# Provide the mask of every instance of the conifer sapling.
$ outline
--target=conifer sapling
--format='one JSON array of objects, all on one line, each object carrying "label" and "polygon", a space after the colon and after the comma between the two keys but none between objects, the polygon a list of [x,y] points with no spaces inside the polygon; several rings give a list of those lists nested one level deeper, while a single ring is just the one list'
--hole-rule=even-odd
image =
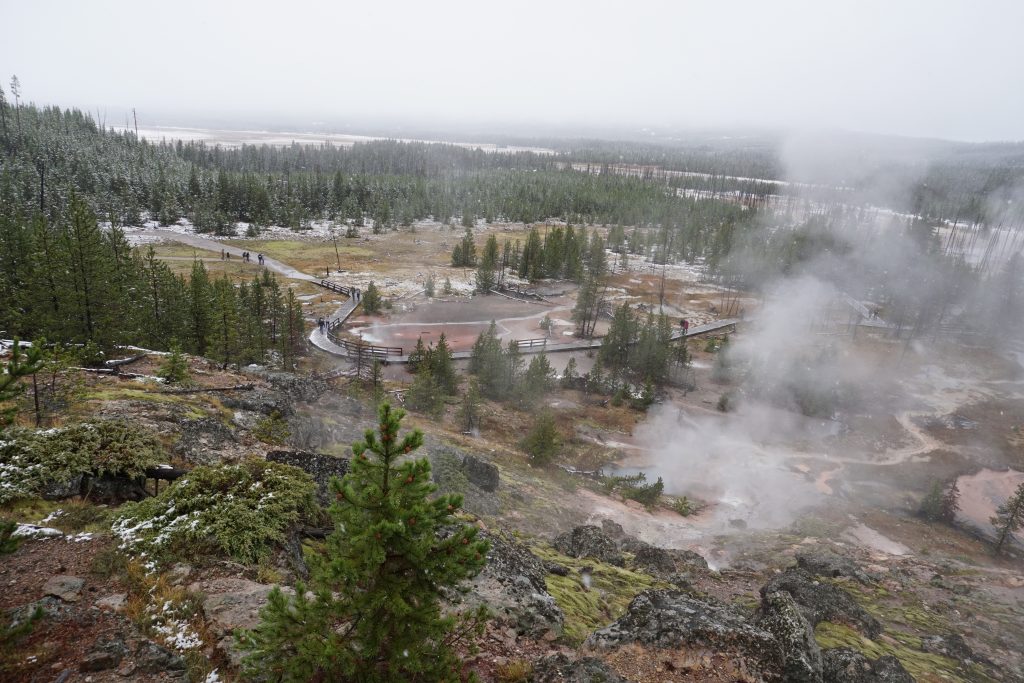
[{"label": "conifer sapling", "polygon": [[436,488],[430,481],[430,465],[426,459],[405,459],[424,443],[419,429],[399,437],[399,424],[405,413],[385,403],[380,406],[378,431],[366,430],[364,441],[354,444],[350,470],[344,479],[331,481],[335,499],[329,510],[335,526],[322,554],[311,558],[309,585],[299,582],[293,596],[276,589],[271,593],[259,627],[239,634],[240,643],[249,653],[244,663],[247,673],[275,681],[344,680],[374,682],[420,682],[461,681],[461,667],[453,647],[483,630],[484,608],[469,613],[442,615],[440,604],[441,591],[477,574],[485,563],[488,544],[476,538],[477,528],[459,523],[454,516],[461,504],[461,495],[432,496]]}]

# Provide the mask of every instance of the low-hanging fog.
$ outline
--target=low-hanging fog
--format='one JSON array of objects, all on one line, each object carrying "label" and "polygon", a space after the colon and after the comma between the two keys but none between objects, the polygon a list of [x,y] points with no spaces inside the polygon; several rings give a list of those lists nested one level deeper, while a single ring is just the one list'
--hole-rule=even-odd
[{"label": "low-hanging fog", "polygon": [[[807,507],[852,494],[846,471],[850,464],[857,470],[858,482],[885,491],[876,501],[897,505],[905,492],[887,488],[893,467],[926,458],[931,446],[912,421],[950,410],[947,359],[980,348],[1019,359],[1024,348],[1024,307],[1019,207],[1024,188],[1017,187],[988,206],[994,227],[957,226],[971,235],[960,240],[950,224],[805,197],[784,210],[765,212],[759,232],[733,253],[730,265],[736,283],[754,287],[761,297],[751,318],[719,355],[715,372],[737,381],[721,388],[729,396],[730,411],[682,409],[667,403],[654,409],[634,435],[647,454],[631,463],[651,480],[662,476],[667,492],[691,495],[712,503],[706,524],[723,530],[741,521],[752,528],[777,528],[789,524]],[[847,148],[815,145],[805,138],[788,140],[782,147],[787,176],[830,178],[837,183],[853,174],[862,188],[876,183],[891,197],[916,185],[921,178],[873,172]],[[880,425],[882,416],[892,416],[905,443],[883,445],[881,435],[866,434],[860,439],[840,438],[871,419]],[[780,265],[773,260],[792,255],[777,245],[813,243],[812,257]],[[987,373],[958,366],[959,381],[975,388]],[[860,327],[855,334],[850,324],[865,320],[878,327]]]}]

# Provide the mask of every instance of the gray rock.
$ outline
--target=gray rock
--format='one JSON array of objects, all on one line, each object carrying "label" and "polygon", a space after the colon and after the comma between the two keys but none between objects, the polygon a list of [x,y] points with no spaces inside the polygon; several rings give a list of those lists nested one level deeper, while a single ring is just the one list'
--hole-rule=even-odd
[{"label": "gray rock", "polygon": [[593,651],[607,651],[633,644],[667,650],[694,649],[708,649],[730,659],[753,675],[768,679],[778,679],[787,666],[780,646],[772,634],[747,622],[743,616],[728,606],[698,599],[676,590],[647,590],[636,596],[629,606],[625,615],[610,625],[591,634],[584,643],[584,648]]},{"label": "gray rock", "polygon": [[80,672],[94,672],[106,670],[117,667],[127,652],[123,641],[116,639],[102,642],[85,655],[79,666]]},{"label": "gray rock", "polygon": [[907,672],[898,659],[889,654],[873,661],[861,654],[849,648],[834,648],[823,651],[823,680],[827,683],[915,683],[915,679]]},{"label": "gray rock", "polygon": [[813,627],[822,621],[828,621],[852,625],[873,639],[882,633],[881,624],[861,607],[848,593],[837,587],[817,580],[804,570],[796,567],[791,567],[782,573],[773,577],[761,590],[762,598],[768,594],[780,591],[788,592],[799,606],[802,614]]},{"label": "gray rock", "polygon": [[785,681],[796,683],[822,683],[822,663],[821,652],[815,638],[813,629],[801,614],[797,605],[790,594],[785,592],[774,592],[764,596],[755,622],[757,626],[772,634],[781,646],[785,662]]},{"label": "gray rock", "polygon": [[329,505],[333,498],[329,488],[330,480],[334,477],[342,478],[347,473],[349,465],[349,459],[303,451],[294,451],[276,450],[267,453],[266,460],[291,465],[302,469],[311,475],[317,485],[317,496],[322,505]]},{"label": "gray rock", "polygon": [[172,585],[181,585],[187,580],[192,573],[193,569],[192,565],[182,562],[178,562],[173,565],[168,573],[167,577]]},{"label": "gray rock", "polygon": [[135,659],[137,670],[146,673],[183,672],[186,668],[186,662],[183,656],[157,644],[151,641],[142,641],[135,652]]},{"label": "gray rock", "polygon": [[[242,578],[224,577],[190,584],[189,591],[203,595],[202,605],[209,630],[218,640],[218,646],[236,666],[241,662],[242,653],[236,649],[232,635],[235,629],[252,629],[260,623],[260,611],[266,605],[269,594],[275,586],[253,582]],[[281,591],[288,593],[293,593],[292,589],[285,587]]]},{"label": "gray rock", "polygon": [[572,658],[562,652],[544,658],[535,663],[531,682],[536,683],[627,683],[625,679],[609,669],[601,660],[592,657]]},{"label": "gray rock", "polygon": [[876,679],[880,683],[915,683],[915,679],[906,670],[898,659],[892,655],[886,655],[876,660],[873,665],[873,669]]},{"label": "gray rock", "polygon": [[84,585],[84,579],[78,577],[63,575],[56,575],[47,580],[43,587],[43,591],[45,595],[56,597],[66,602],[77,602],[81,597],[81,592]]},{"label": "gray rock", "polygon": [[234,446],[236,442],[235,433],[219,419],[212,417],[196,419],[183,419],[179,421],[179,438],[174,447],[174,451],[190,463],[204,465],[213,464],[221,460],[218,452]]},{"label": "gray rock", "polygon": [[569,568],[557,562],[549,561],[545,563],[545,567],[549,573],[559,576],[568,576],[570,572]]},{"label": "gray rock", "polygon": [[145,477],[134,478],[118,475],[104,475],[99,477],[83,477],[81,495],[88,496],[92,501],[116,505],[129,501],[141,501],[151,496],[145,487]]},{"label": "gray rock", "polygon": [[676,567],[670,551],[657,547],[643,541],[627,537],[620,545],[621,549],[634,554],[633,564],[637,567],[650,573],[661,576],[668,576],[675,572]]},{"label": "gray rock", "polygon": [[580,558],[591,558],[618,566],[624,566],[624,560],[617,544],[594,525],[584,525],[575,527],[570,531],[558,536],[553,543],[556,550],[571,557]]},{"label": "gray rock", "polygon": [[671,549],[667,551],[670,553],[677,565],[682,564],[690,567],[707,570],[709,567],[705,558],[695,551],[683,549]]},{"label": "gray rock", "polygon": [[462,468],[467,478],[471,483],[488,492],[495,492],[499,486],[500,476],[498,468],[494,465],[471,455],[465,455],[462,461]]},{"label": "gray rock", "polygon": [[82,487],[83,474],[78,474],[67,480],[61,481],[52,480],[45,483],[39,495],[45,500],[61,500],[80,495]]},{"label": "gray rock", "polygon": [[127,596],[125,593],[118,593],[109,595],[99,599],[95,602],[95,607],[102,610],[112,611],[119,613],[124,611],[126,607],[125,605]]},{"label": "gray rock", "polygon": [[823,678],[830,683],[874,683],[875,679],[872,667],[872,661],[861,654],[849,648],[834,648],[825,650],[822,654],[823,666]]},{"label": "gray rock", "polygon": [[603,519],[601,523],[601,529],[606,536],[617,542],[624,540],[627,536],[622,526],[613,520],[607,519]]},{"label": "gray rock", "polygon": [[275,412],[285,418],[289,417],[294,414],[293,402],[287,395],[271,390],[258,389],[253,391],[245,392],[229,392],[221,398],[223,405],[234,410],[242,410],[267,416]]},{"label": "gray rock", "polygon": [[942,655],[963,662],[978,662],[985,661],[984,657],[979,657],[969,646],[960,634],[951,634],[946,636],[936,635],[923,637],[921,649],[926,652]]},{"label": "gray rock", "polygon": [[797,566],[814,575],[833,578],[842,577],[852,578],[864,584],[871,583],[871,577],[867,574],[852,560],[825,549],[816,549],[798,553],[796,554]]},{"label": "gray rock", "polygon": [[550,631],[561,632],[564,616],[554,599],[547,591],[545,579],[548,569],[545,564],[522,545],[491,534],[480,534],[491,543],[485,567],[468,585],[469,591],[462,598],[472,604],[486,604],[496,619],[513,627],[517,632],[538,637]]}]

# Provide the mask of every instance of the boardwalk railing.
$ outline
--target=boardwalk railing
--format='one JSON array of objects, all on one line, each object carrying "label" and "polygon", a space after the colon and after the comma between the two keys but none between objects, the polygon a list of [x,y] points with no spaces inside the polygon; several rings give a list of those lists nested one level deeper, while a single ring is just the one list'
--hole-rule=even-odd
[{"label": "boardwalk railing", "polygon": [[355,288],[344,286],[328,280],[321,280],[317,283],[325,289],[351,297]]},{"label": "boardwalk railing", "polygon": [[404,355],[403,347],[392,347],[380,346],[358,342],[338,337],[332,330],[328,330],[327,336],[330,341],[344,350],[346,354],[352,357],[358,357],[360,356],[381,359],[385,360],[392,357],[400,357]]},{"label": "boardwalk railing", "polygon": [[547,338],[533,338],[535,339],[516,340],[517,349],[531,349],[537,347],[547,347]]}]

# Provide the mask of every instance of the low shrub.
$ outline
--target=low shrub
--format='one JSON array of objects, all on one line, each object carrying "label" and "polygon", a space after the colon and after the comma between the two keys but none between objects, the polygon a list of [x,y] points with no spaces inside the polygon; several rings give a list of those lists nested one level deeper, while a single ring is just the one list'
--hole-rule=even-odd
[{"label": "low shrub", "polygon": [[5,440],[0,442],[0,506],[17,500],[38,497],[47,487],[66,485],[77,476],[87,474],[95,476],[116,475],[135,477],[143,475],[146,469],[160,462],[166,456],[163,446],[152,433],[121,421],[112,420],[74,425],[66,428],[45,430],[13,429],[5,433]]},{"label": "low shrub", "polygon": [[153,498],[123,506],[112,527],[127,552],[156,562],[194,555],[199,550],[226,556],[243,563],[256,564],[275,546],[283,543],[290,528],[313,515],[316,510],[315,485],[311,476],[296,467],[253,458],[241,463],[197,467]]}]

